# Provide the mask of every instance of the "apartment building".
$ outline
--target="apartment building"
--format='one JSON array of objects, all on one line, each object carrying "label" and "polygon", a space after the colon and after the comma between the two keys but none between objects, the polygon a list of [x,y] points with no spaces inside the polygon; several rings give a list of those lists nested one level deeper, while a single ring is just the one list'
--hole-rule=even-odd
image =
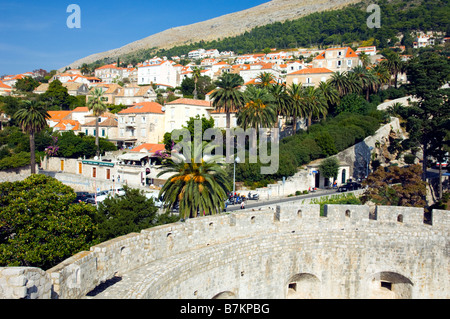
[{"label": "apartment building", "polygon": [[178,84],[177,80],[179,79],[178,72],[177,73],[178,68],[174,66],[176,64],[171,61],[170,61],[157,58],[145,61],[142,65],[138,67],[138,85],[143,85],[160,84],[172,87],[176,87]]},{"label": "apartment building", "polygon": [[162,141],[165,130],[165,108],[161,105],[155,102],[141,102],[133,105],[128,108],[118,112],[118,143],[119,147],[125,147],[136,146],[145,143],[151,143],[156,144]]},{"label": "apartment building", "polygon": [[170,102],[165,105],[166,108],[165,113],[165,132],[171,132],[175,129],[180,129],[185,126],[190,117],[194,117],[198,115],[201,117],[204,116],[208,119],[210,118],[210,113],[213,109],[210,101],[191,99],[185,98],[181,98],[174,101]]},{"label": "apartment building", "polygon": [[330,78],[333,73],[334,72],[326,68],[306,68],[301,70],[287,74],[286,77],[286,84],[288,87],[293,84],[300,84],[303,86],[312,86],[317,87],[322,82],[326,82]]},{"label": "apartment building", "polygon": [[348,71],[352,69],[360,64],[359,56],[349,47],[343,47],[339,48],[331,48],[327,49],[317,56],[312,60],[312,68],[325,68],[330,70],[334,72],[341,72]]}]

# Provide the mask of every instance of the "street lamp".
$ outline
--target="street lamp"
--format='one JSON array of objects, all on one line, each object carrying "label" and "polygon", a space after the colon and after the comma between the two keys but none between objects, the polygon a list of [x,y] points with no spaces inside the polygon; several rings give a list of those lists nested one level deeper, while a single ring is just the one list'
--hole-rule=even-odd
[{"label": "street lamp", "polygon": [[235,193],[235,175],[236,163],[240,163],[240,159],[237,155],[234,160],[234,164],[233,179],[233,195],[232,193],[233,197]]}]

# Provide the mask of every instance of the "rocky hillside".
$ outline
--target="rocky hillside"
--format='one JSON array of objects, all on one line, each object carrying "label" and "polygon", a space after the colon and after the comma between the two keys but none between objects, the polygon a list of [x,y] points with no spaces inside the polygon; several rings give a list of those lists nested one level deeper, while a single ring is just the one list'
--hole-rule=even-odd
[{"label": "rocky hillside", "polygon": [[242,11],[229,14],[205,21],[185,26],[175,27],[134,42],[119,48],[104,52],[91,55],[76,61],[66,67],[76,68],[80,66],[84,63],[91,63],[107,57],[114,58],[139,50],[151,48],[169,48],[174,46],[202,40],[207,41],[241,34],[255,27],[264,25],[276,22],[280,22],[292,19],[296,19],[309,14],[326,10],[338,9],[349,4],[360,2],[360,0],[273,0],[261,5]]}]

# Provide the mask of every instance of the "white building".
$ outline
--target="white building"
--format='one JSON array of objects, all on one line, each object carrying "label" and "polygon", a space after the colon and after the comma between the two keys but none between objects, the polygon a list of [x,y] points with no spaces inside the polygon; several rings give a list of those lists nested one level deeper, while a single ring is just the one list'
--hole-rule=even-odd
[{"label": "white building", "polygon": [[172,61],[164,60],[156,58],[151,60],[145,61],[142,65],[138,67],[138,85],[162,84],[163,85],[174,87],[178,85],[179,78],[177,70],[180,68],[175,67]]}]

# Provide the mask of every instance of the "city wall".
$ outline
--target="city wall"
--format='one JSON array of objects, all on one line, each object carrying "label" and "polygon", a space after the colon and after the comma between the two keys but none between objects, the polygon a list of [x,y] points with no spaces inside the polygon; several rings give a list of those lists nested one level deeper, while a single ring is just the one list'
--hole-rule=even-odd
[{"label": "city wall", "polygon": [[[110,240],[73,256],[46,272],[32,268],[0,268],[0,298],[57,298],[66,299],[89,298],[261,298],[377,298],[449,298],[448,255],[449,211],[436,210],[432,211],[432,224],[423,224],[424,212],[422,208],[389,207],[377,206],[374,219],[369,219],[369,206],[339,205],[325,206],[325,216],[320,216],[320,205],[302,205],[290,202],[276,207],[259,211],[247,210],[234,213],[203,217],[156,227]],[[113,282],[108,288],[98,293],[92,292],[100,283]],[[51,297],[48,292],[51,285]]]}]

